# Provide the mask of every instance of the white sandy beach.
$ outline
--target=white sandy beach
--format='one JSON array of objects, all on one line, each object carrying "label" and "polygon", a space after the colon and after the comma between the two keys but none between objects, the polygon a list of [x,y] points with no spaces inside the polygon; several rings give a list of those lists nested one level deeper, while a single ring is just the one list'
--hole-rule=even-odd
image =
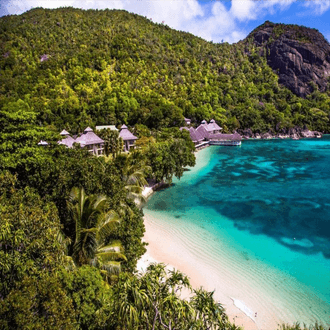
[{"label": "white sandy beach", "polygon": [[[149,243],[146,254],[142,257],[138,263],[137,269],[143,271],[151,262],[161,262],[166,264],[170,268],[178,269],[189,276],[193,288],[202,287],[212,292],[215,288],[214,284],[216,281],[216,291],[214,296],[216,300],[221,302],[225,308],[230,320],[236,324],[241,326],[248,330],[263,329],[257,325],[259,316],[254,316],[256,311],[252,310],[238,299],[226,296],[221,292],[227,292],[228,288],[225,281],[221,284],[221,279],[213,277],[211,273],[204,267],[203,263],[199,262],[174,238],[164,233],[161,228],[157,227],[149,216],[145,216],[146,234],[145,232],[144,240]],[[277,323],[272,322],[265,328],[272,329],[276,329]],[[264,314],[260,306],[257,312],[260,316]],[[266,324],[262,322],[264,326]]]},{"label": "white sandy beach", "polygon": [[[230,321],[246,329],[275,330],[283,323],[293,323],[297,321],[301,323],[311,324],[324,319],[324,312],[327,308],[322,301],[310,300],[313,293],[309,288],[297,282],[295,278],[279,271],[252,255],[247,255],[244,248],[240,247],[231,238],[212,235],[212,229],[210,223],[204,222],[203,224],[190,222],[188,227],[184,221],[179,221],[169,215],[159,219],[159,213],[145,210],[144,222],[146,229],[144,240],[149,243],[146,253],[138,263],[138,270],[144,270],[150,262],[161,262],[184,273],[189,277],[193,288],[202,287],[209,291],[215,291],[214,296],[225,308]],[[211,160],[202,152],[197,154],[198,161],[196,167],[192,168],[189,177],[189,181],[194,180],[194,172],[203,171],[203,167]],[[202,218],[203,209],[199,210],[194,207],[193,213],[185,212],[187,217]],[[211,219],[218,215],[206,210]],[[263,243],[267,252],[267,239]],[[181,181],[187,179],[183,177]]]},{"label": "white sandy beach", "polygon": [[[144,220],[146,231],[144,237],[144,241],[148,243],[147,251],[138,262],[137,266],[137,270],[143,272],[149,264],[156,262],[165,263],[169,269],[178,269],[187,275],[190,279],[191,284],[193,288],[197,288],[202,287],[210,291],[214,290],[214,281],[211,276],[205,277],[205,269],[201,263],[198,263],[190,257],[188,251],[177,241],[168,235],[164,235],[164,232],[153,223],[151,217],[145,215]],[[223,304],[231,321],[247,330],[252,330],[259,329],[256,322],[255,312],[250,309],[243,303],[239,300],[234,298],[229,298],[222,295],[218,287],[214,297]],[[209,162],[209,158],[200,158],[193,170],[197,172]],[[146,187],[143,192],[144,197],[147,198],[151,196],[153,192],[152,188]],[[184,298],[189,298],[187,292],[183,292]],[[199,153],[195,151],[196,161]]]},{"label": "white sandy beach", "polygon": [[[263,329],[258,324],[258,315],[266,315],[260,308],[258,310],[252,310],[237,298],[229,297],[221,293],[229,290],[225,282],[221,283],[221,279],[216,279],[212,276],[212,272],[206,270],[204,265],[193,257],[189,252],[178,240],[171,236],[165,234],[163,230],[155,225],[150,216],[145,215],[144,220],[146,231],[144,237],[144,241],[148,243],[147,251],[138,262],[137,267],[137,271],[144,271],[150,263],[158,262],[166,264],[169,269],[178,269],[187,275],[190,279],[191,284],[193,288],[197,288],[202,287],[210,291],[216,290],[214,284],[217,281],[217,288],[214,296],[216,300],[220,302],[225,308],[230,321],[248,330]],[[195,152],[196,160],[196,166],[191,170],[198,172],[211,160],[207,157],[200,157],[200,152]],[[275,317],[273,315],[273,322],[268,322],[267,327],[263,321],[264,329],[276,329],[278,324],[274,321]],[[153,192],[152,188],[146,187],[143,192],[144,197],[147,198],[151,196]],[[184,298],[189,298],[188,292],[183,292]],[[254,316],[257,311],[257,317]],[[237,288],[239,291],[239,283]]]}]

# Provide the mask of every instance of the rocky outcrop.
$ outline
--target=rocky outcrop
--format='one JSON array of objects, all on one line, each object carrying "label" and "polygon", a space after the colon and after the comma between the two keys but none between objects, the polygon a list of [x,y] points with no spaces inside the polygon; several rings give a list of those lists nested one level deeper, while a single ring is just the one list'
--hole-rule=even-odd
[{"label": "rocky outcrop", "polygon": [[288,88],[297,95],[303,97],[312,92],[316,85],[321,92],[327,91],[327,81],[330,74],[330,46],[322,34],[315,29],[295,25],[275,24],[267,21],[251,33],[246,40],[252,40],[257,46],[261,46],[263,51],[266,52],[268,64],[279,77],[279,82]]},{"label": "rocky outcrop", "polygon": [[315,131],[311,131],[306,128],[296,127],[288,129],[282,129],[277,132],[270,131],[265,133],[253,133],[251,129],[245,129],[237,130],[237,132],[241,135],[243,139],[271,139],[275,138],[282,139],[286,139],[290,138],[296,140],[302,138],[321,138],[323,134],[321,132]]}]

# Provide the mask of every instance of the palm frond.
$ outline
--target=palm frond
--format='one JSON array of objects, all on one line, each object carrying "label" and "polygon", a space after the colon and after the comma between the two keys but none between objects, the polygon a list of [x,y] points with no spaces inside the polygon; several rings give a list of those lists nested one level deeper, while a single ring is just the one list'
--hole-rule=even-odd
[{"label": "palm frond", "polygon": [[113,251],[114,252],[108,251],[110,252],[101,252],[96,254],[96,255],[98,259],[102,264],[109,261],[117,261],[122,260],[127,261],[127,259],[125,255],[121,253]]},{"label": "palm frond", "polygon": [[97,239],[100,243],[105,241],[111,234],[113,234],[118,227],[120,221],[119,217],[117,213],[113,211],[108,212],[98,219],[97,230]]},{"label": "palm frond", "polygon": [[110,251],[119,252],[123,252],[124,250],[124,249],[121,242],[118,240],[113,240],[115,241],[111,241],[111,243],[105,246],[104,245],[100,245],[97,251],[100,252],[106,252]]},{"label": "palm frond", "polygon": [[110,261],[105,264],[102,265],[101,269],[105,270],[107,271],[109,275],[119,275],[119,274],[121,271],[121,266],[120,262],[116,261]]}]

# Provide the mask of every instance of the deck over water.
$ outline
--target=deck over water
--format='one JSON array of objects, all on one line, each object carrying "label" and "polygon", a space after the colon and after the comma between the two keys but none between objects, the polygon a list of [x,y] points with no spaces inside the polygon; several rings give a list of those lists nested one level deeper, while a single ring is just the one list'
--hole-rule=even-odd
[{"label": "deck over water", "polygon": [[210,141],[209,144],[212,145],[231,146],[237,146],[241,145],[241,141],[236,141],[226,140],[224,141]]}]

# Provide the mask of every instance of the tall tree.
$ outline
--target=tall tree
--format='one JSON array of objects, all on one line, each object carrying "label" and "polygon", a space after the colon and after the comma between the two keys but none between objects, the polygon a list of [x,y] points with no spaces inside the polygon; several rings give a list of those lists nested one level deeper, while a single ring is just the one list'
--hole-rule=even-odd
[{"label": "tall tree", "polygon": [[114,311],[117,316],[118,314],[117,325],[120,329],[153,330],[159,330],[163,329],[174,330],[197,330],[201,329],[210,330],[236,330],[240,329],[234,325],[230,324],[223,308],[213,300],[213,293],[200,289],[194,291],[195,295],[189,300],[181,299],[180,295],[183,288],[191,289],[188,277],[176,270],[168,271],[164,264],[150,264],[145,273],[134,276],[123,274],[113,291]]},{"label": "tall tree", "polygon": [[142,194],[144,187],[148,184],[146,178],[151,172],[151,167],[146,165],[146,160],[144,155],[142,152],[134,151],[129,154],[123,154],[118,157],[115,162],[121,175],[121,179],[124,185],[124,188],[129,199],[136,200],[140,202],[145,200]]},{"label": "tall tree", "polygon": [[87,196],[83,188],[73,188],[71,194],[68,204],[71,216],[75,223],[75,238],[72,257],[75,263],[79,266],[86,264],[94,265],[106,271],[106,275],[118,274],[120,270],[120,261],[126,260],[122,246],[118,240],[113,240],[112,236],[117,227],[120,222],[118,215],[114,211],[109,209],[109,202],[106,196],[91,195]]},{"label": "tall tree", "polygon": [[47,162],[49,162],[50,158],[47,148],[37,145],[42,140],[46,141],[49,144],[56,142],[59,136],[55,133],[42,126],[36,125],[37,113],[34,112],[26,101],[19,100],[16,102],[11,102],[5,105],[0,111],[0,125],[2,128],[0,134],[0,169],[8,169],[22,171],[27,171],[37,166],[46,166]]}]

